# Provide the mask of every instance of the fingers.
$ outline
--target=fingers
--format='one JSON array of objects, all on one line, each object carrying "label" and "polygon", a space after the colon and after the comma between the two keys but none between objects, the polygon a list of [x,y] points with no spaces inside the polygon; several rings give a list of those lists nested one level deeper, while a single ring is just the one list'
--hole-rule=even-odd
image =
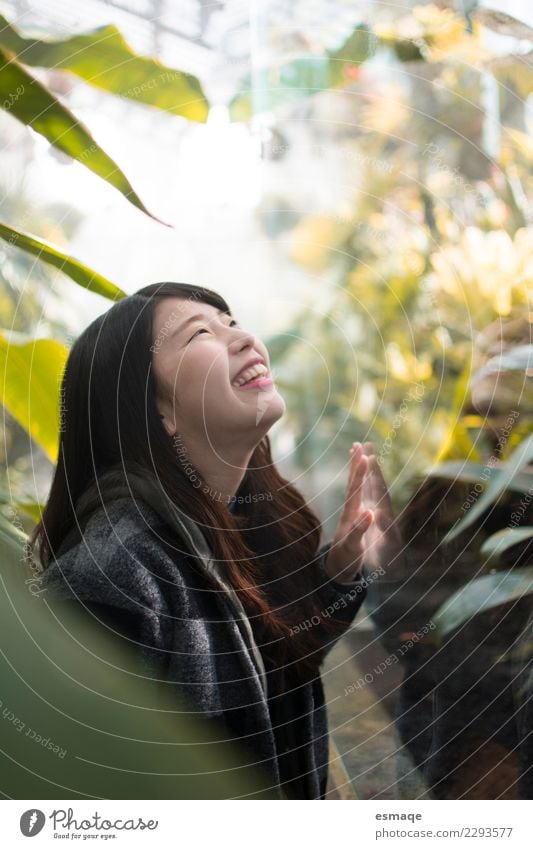
[{"label": "fingers", "polygon": [[376,457],[372,456],[369,461],[369,474],[371,475],[372,483],[372,489],[376,504],[383,507],[389,502],[390,498],[388,488],[380,467]]},{"label": "fingers", "polygon": [[354,520],[359,518],[358,515],[361,507],[364,481],[368,468],[368,459],[362,452],[362,446],[358,443],[354,443],[350,451],[351,457],[351,462],[343,515],[343,519]]},{"label": "fingers", "polygon": [[369,490],[371,494],[372,502],[380,508],[382,508],[390,501],[388,487],[382,473],[380,465],[374,452],[374,447],[372,442],[365,442],[363,445],[363,450],[365,454],[369,459],[368,472],[368,478]]},{"label": "fingers", "polygon": [[372,510],[364,510],[360,515],[358,519],[350,531],[350,535],[356,538],[360,538],[368,529],[373,521],[374,515]]},{"label": "fingers", "polygon": [[[374,517],[372,511],[364,511],[358,518],[355,524],[350,527],[342,524],[340,524],[333,542],[332,549],[334,549],[337,560],[342,566],[344,570],[353,568],[364,554],[363,536],[369,528],[372,523]],[[344,532],[340,529],[344,527]]]},{"label": "fingers", "polygon": [[361,452],[361,447],[360,443],[354,443],[350,449],[350,465],[348,478],[347,491],[348,493],[351,489],[351,488],[356,470],[357,470],[360,459],[362,455]]},{"label": "fingers", "polygon": [[353,481],[355,474],[357,471],[357,463],[361,461],[362,457],[368,460],[366,467],[367,472],[369,469],[371,460],[373,456],[373,445],[370,441],[363,444],[355,441],[350,449],[351,466],[350,466],[348,486],[349,488]]},{"label": "fingers", "polygon": [[[377,457],[373,455],[369,459],[369,466],[367,478],[368,487],[365,490],[365,497],[371,505],[375,512],[376,525],[383,531],[387,531],[394,518],[392,502],[386,481],[383,476]],[[369,493],[368,499],[367,492]]]}]

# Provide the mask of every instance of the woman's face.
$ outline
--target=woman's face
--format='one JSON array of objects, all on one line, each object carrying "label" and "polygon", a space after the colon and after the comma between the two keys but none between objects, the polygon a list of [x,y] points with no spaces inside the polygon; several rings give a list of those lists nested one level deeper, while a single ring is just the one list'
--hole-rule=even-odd
[{"label": "woman's face", "polygon": [[[260,340],[240,327],[234,318],[212,306],[192,299],[162,298],[155,307],[152,369],[155,374],[157,390],[157,404],[165,426],[170,435],[177,433],[195,441],[206,439],[218,449],[242,444],[247,450],[256,446],[274,423],[285,412],[285,405],[272,380],[267,349]],[[234,381],[250,361],[260,361],[260,376],[253,385],[239,386]]]}]

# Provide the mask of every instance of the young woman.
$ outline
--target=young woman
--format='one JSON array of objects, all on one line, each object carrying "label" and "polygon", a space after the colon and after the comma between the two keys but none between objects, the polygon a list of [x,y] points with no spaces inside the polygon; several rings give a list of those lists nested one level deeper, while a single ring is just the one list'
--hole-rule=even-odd
[{"label": "young woman", "polygon": [[[171,683],[193,711],[222,725],[228,737],[239,741],[265,776],[265,785],[282,798],[325,798],[328,764],[328,728],[319,668],[326,654],[349,625],[364,599],[367,582],[362,571],[383,559],[388,537],[382,531],[391,508],[370,443],[352,446],[346,500],[333,541],[320,547],[320,523],[297,489],[280,475],[271,457],[268,431],[286,408],[270,374],[268,353],[263,343],[237,323],[223,297],[210,290],[177,282],[150,285],[118,302],[89,325],[71,348],[62,383],[59,459],[43,517],[32,538],[44,567],[43,584],[55,597],[80,603],[107,627],[133,641],[147,674]],[[374,487],[375,512],[362,506],[370,485]]]}]

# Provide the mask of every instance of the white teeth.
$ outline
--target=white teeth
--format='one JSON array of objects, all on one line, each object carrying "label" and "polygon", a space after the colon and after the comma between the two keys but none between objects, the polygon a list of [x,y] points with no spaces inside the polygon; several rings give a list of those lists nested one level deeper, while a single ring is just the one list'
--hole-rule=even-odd
[{"label": "white teeth", "polygon": [[262,363],[258,363],[242,372],[233,382],[233,386],[241,386],[253,378],[256,377],[267,374],[268,370],[266,366]]}]

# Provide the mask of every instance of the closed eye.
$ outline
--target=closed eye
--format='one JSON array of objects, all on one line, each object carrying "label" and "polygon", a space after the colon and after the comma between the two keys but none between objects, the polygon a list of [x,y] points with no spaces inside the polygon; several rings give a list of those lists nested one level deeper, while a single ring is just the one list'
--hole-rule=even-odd
[{"label": "closed eye", "polygon": [[[200,328],[190,337],[189,342],[193,339],[200,333],[204,332],[208,332],[210,331],[206,328]],[[232,319],[229,324],[228,326],[233,326],[238,325],[238,322],[234,319]]]},{"label": "closed eye", "polygon": [[190,341],[197,335],[202,332],[210,332],[205,328],[200,328],[193,334],[189,340]]}]

